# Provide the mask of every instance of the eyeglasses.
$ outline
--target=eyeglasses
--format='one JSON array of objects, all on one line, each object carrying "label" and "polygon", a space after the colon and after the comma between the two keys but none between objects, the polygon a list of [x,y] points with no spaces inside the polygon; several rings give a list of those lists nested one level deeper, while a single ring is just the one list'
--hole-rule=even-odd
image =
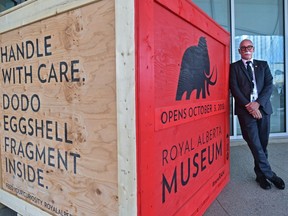
[{"label": "eyeglasses", "polygon": [[242,51],[246,51],[246,48],[249,52],[250,51],[254,48],[252,45],[250,45],[246,47],[245,46],[241,46],[240,49]]}]

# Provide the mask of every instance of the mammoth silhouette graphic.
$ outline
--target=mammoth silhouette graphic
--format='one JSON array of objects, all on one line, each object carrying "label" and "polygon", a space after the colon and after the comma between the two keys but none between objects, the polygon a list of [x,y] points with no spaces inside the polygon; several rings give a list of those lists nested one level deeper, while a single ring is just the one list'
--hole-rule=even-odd
[{"label": "mammoth silhouette graphic", "polygon": [[[214,86],[217,81],[217,69],[213,68],[213,70],[210,74],[210,61],[209,59],[207,45],[205,37],[199,37],[199,41],[197,46],[192,46],[186,49],[182,58],[182,60],[178,84],[176,96],[176,100],[181,100],[184,93],[186,92],[186,100],[189,100],[193,90],[196,90],[196,99],[200,99],[200,94],[202,91],[202,98],[206,98],[206,90],[208,95],[210,95],[209,89],[209,85]],[[214,82],[212,79],[214,73],[216,73]]]}]

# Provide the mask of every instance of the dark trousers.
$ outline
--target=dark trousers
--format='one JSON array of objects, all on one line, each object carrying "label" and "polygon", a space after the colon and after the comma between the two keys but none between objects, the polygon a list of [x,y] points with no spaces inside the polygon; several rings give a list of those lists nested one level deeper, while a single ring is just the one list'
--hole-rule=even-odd
[{"label": "dark trousers", "polygon": [[240,124],[241,129],[243,138],[247,143],[252,153],[254,160],[254,165],[255,163],[254,170],[257,177],[261,177],[265,176],[267,179],[271,179],[275,174],[271,169],[268,159],[267,145],[268,145],[270,129],[270,115],[265,114],[261,111],[262,115],[262,119],[257,120],[253,118],[253,116],[247,113],[243,115],[238,115],[238,119]]}]

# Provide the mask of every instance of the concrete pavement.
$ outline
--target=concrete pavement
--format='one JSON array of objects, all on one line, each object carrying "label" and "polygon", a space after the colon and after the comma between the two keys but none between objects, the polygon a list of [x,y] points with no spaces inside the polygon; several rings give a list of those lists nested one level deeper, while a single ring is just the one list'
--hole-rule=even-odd
[{"label": "concrete pavement", "polygon": [[231,142],[230,173],[231,171],[229,184],[225,187],[217,198],[207,210],[204,216],[288,216],[288,138],[270,138],[270,142],[268,146],[268,155],[270,164],[274,172],[284,180],[286,184],[286,188],[283,190],[279,190],[273,184],[271,190],[262,190],[255,180],[255,175],[253,170],[254,164],[252,156],[248,147],[244,141]]},{"label": "concrete pavement", "polygon": [[7,207],[2,207],[0,210],[0,216],[17,216],[17,213],[16,212],[12,210]]}]

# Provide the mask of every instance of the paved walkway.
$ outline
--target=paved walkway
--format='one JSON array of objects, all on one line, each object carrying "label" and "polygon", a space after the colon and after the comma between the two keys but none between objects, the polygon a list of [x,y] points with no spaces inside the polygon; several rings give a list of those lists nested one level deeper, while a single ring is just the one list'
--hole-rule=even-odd
[{"label": "paved walkway", "polygon": [[4,207],[0,209],[0,216],[17,216],[17,213],[7,207]]},{"label": "paved walkway", "polygon": [[207,210],[204,216],[288,216],[288,139],[271,138],[268,147],[269,162],[274,172],[284,180],[286,184],[286,188],[283,190],[279,190],[273,184],[271,190],[262,190],[255,180],[255,175],[253,169],[254,165],[252,156],[249,149],[246,144],[242,141],[242,145],[238,146],[233,146],[233,140],[231,150],[230,181],[217,198]]}]

